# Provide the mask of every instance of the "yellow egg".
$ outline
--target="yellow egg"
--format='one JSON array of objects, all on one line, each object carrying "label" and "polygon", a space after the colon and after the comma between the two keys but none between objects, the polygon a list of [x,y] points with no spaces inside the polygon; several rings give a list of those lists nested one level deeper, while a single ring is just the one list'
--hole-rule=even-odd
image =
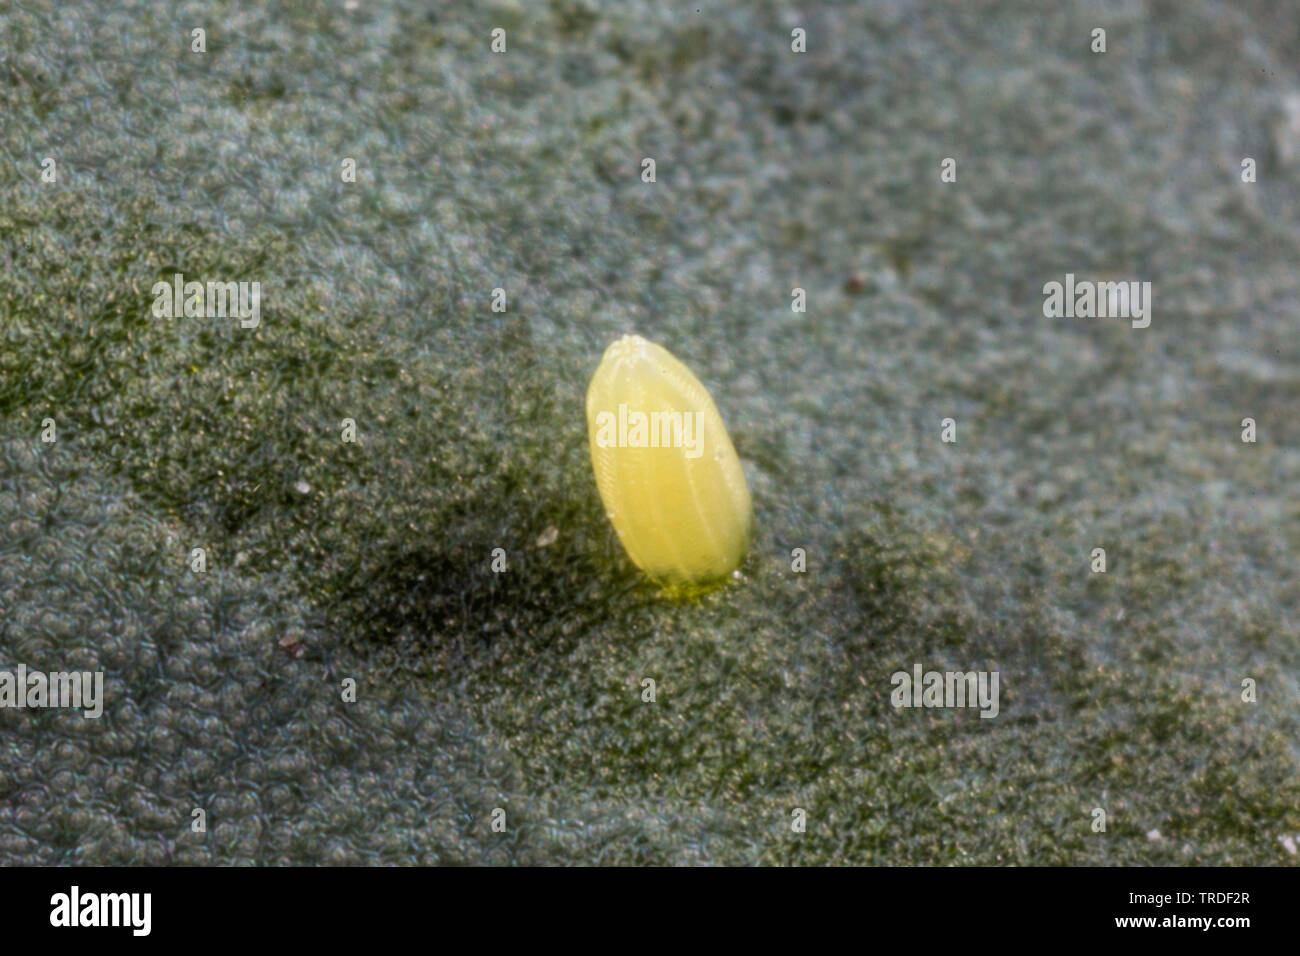
[{"label": "yellow egg", "polygon": [[716,407],[699,379],[667,350],[636,335],[626,335],[608,347],[589,385],[586,404],[591,455],[596,481],[607,514],[631,560],[653,578],[672,585],[697,585],[729,574],[743,561],[752,533],[752,503],[740,462]]}]

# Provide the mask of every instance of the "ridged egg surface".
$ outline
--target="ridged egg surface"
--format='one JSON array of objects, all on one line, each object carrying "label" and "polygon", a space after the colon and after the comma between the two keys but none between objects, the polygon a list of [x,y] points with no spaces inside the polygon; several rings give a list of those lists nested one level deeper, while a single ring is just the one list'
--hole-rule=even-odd
[{"label": "ridged egg surface", "polygon": [[711,397],[695,375],[667,350],[636,335],[626,335],[608,348],[587,389],[587,414],[591,455],[597,485],[607,514],[631,560],[651,577],[669,584],[701,584],[728,574],[742,563],[752,535],[752,503],[740,462]]}]

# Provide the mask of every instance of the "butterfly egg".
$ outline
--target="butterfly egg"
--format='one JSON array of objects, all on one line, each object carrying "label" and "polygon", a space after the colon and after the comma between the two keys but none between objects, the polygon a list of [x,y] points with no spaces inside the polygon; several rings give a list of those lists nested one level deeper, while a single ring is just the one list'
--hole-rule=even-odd
[{"label": "butterfly egg", "polygon": [[740,462],[711,397],[695,375],[664,348],[635,335],[626,335],[608,347],[591,381],[586,402],[591,457],[597,486],[607,514],[629,558],[648,575],[670,585],[696,585],[727,575],[743,561],[752,533],[752,503]]}]

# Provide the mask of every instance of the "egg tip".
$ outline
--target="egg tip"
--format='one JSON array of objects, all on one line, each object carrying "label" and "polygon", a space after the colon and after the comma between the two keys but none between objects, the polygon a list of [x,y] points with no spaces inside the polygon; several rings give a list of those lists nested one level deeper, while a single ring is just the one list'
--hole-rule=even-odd
[{"label": "egg tip", "polygon": [[643,355],[651,350],[652,344],[645,338],[635,333],[628,333],[621,336],[607,347],[601,362]]}]

